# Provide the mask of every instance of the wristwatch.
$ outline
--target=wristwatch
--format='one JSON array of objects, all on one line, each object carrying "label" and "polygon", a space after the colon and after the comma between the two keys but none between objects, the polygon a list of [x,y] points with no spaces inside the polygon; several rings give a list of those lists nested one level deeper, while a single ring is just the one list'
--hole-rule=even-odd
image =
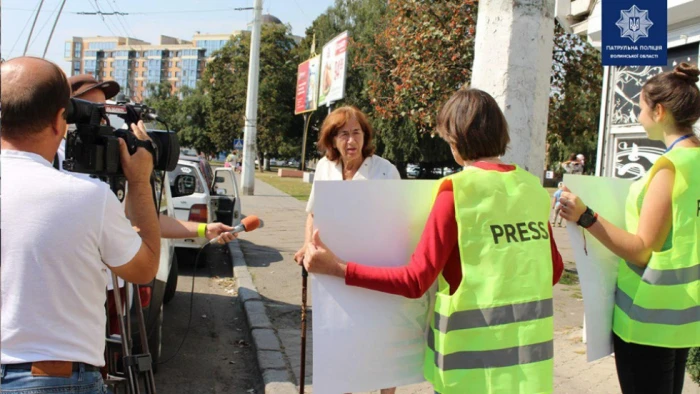
[{"label": "wristwatch", "polygon": [[587,207],[585,212],[581,215],[579,219],[576,223],[580,226],[584,228],[588,228],[592,226],[597,220],[598,216],[598,214],[593,211],[588,207]]}]

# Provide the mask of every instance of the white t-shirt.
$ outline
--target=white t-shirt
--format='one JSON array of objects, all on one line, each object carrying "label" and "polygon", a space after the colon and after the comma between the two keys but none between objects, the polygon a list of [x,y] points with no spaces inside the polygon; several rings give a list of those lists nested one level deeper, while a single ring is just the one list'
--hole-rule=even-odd
[{"label": "white t-shirt", "polygon": [[104,309],[107,265],[117,267],[126,264],[135,256],[142,242],[125,216],[122,206],[106,184],[98,180],[74,176],[54,169],[51,163],[33,153],[3,150],[0,159],[2,166],[2,212],[0,216],[2,273],[0,278],[2,314],[1,319],[1,363],[6,364],[51,360],[75,361],[100,366],[104,365],[104,356],[106,316]]},{"label": "white t-shirt", "polygon": [[[359,180],[401,180],[399,171],[391,162],[376,155],[365,158],[365,159],[353,177],[352,181]],[[307,205],[306,209],[307,213],[313,213],[314,198],[314,187],[316,181],[337,180],[343,181],[342,165],[339,161],[331,161],[324,157],[317,163],[314,175],[314,181]]]},{"label": "white t-shirt", "polygon": [[[65,138],[60,143],[59,147],[56,154],[58,163],[58,168],[59,170],[71,175],[77,177],[90,180],[97,180],[97,178],[93,178],[88,174],[66,171],[68,170],[63,169],[63,162],[65,159]],[[111,271],[106,271],[105,274],[107,281],[107,290],[113,290],[113,283]],[[120,288],[124,287],[125,283],[123,279],[118,277],[118,284]],[[122,209],[124,209],[124,204],[122,201]]]}]

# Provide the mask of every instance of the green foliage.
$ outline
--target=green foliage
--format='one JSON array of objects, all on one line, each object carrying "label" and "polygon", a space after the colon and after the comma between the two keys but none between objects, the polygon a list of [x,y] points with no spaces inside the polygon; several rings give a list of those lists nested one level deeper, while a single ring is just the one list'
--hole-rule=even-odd
[{"label": "green foliage", "polygon": [[[313,21],[311,26],[306,31],[306,35],[295,51],[297,58],[301,61],[309,58],[312,42],[315,35],[317,53],[321,53],[323,45],[342,32],[347,30],[349,34],[347,76],[345,89],[346,98],[333,106],[337,107],[343,105],[354,105],[367,114],[374,129],[378,134],[380,138],[386,130],[396,130],[390,122],[384,122],[373,114],[373,109],[367,90],[367,81],[371,78],[370,65],[362,62],[366,55],[366,47],[372,45],[376,31],[386,24],[385,14],[388,8],[387,0],[336,0],[335,4]],[[306,147],[307,158],[319,156],[315,145],[318,139],[318,134],[321,124],[329,112],[326,106],[317,109],[312,115]],[[379,146],[377,153],[383,156],[381,141],[377,141]]]},{"label": "green foliage", "polygon": [[[257,148],[259,157],[287,157],[300,146],[301,122],[294,119],[294,97],[296,78],[297,60],[293,53],[296,44],[290,35],[290,28],[286,26],[266,24],[262,26],[260,57],[259,93],[257,119]],[[210,137],[216,146],[229,149],[234,138],[242,138],[244,126],[250,50],[250,35],[246,34],[237,37],[214,55],[214,59],[208,64],[199,87],[208,96],[210,105],[206,125]]]},{"label": "green foliage", "polygon": [[374,42],[366,45],[366,56],[359,62],[371,65],[370,77],[367,81],[367,88],[376,116],[393,124],[395,128],[387,131],[380,137],[386,147],[386,157],[397,162],[421,162],[439,166],[453,165],[454,161],[447,144],[435,136],[434,130],[437,114],[442,103],[460,87],[470,81],[473,58],[477,8],[476,2],[467,0],[450,0],[438,2],[419,0],[410,0],[399,2],[390,2],[385,27],[375,33]]},{"label": "green foliage", "polygon": [[696,383],[700,385],[700,348],[691,348],[688,357],[686,368],[692,379]]},{"label": "green foliage", "polygon": [[[335,4],[314,20],[300,44],[295,46],[288,26],[264,25],[262,31],[257,129],[259,157],[300,157],[303,128],[302,116],[293,116],[297,65],[310,57],[311,41],[315,34],[317,54],[321,52],[324,44],[346,29],[350,35],[345,99],[334,105],[354,105],[367,114],[376,132],[377,154],[393,161],[403,175],[406,163],[422,163],[426,169],[454,164],[449,148],[433,131],[439,107],[455,90],[470,82],[473,57],[478,2],[470,0],[406,0],[398,2],[383,0],[336,0]],[[149,87],[151,94],[147,101],[179,134],[182,145],[192,146],[207,153],[231,149],[231,140],[243,137],[247,87],[250,35],[244,34],[236,37],[208,63],[196,90],[184,89],[176,96],[167,82]],[[587,171],[591,170],[595,160],[602,81],[601,55],[578,36],[568,35],[557,25],[555,41],[547,141],[549,167],[555,167],[571,153],[583,153],[587,158]],[[319,129],[328,112],[325,106],[312,113],[306,150],[308,159],[318,154],[315,148]]]},{"label": "green foliage", "polygon": [[554,60],[547,135],[548,151],[547,160],[550,167],[561,173],[560,163],[566,160],[570,154],[583,153],[586,157],[586,172],[593,172],[596,161],[598,132],[602,89],[602,64],[600,52],[584,41],[579,36],[566,34],[557,23],[555,33]]},{"label": "green foliage", "polygon": [[[230,147],[230,142],[224,146],[217,146],[209,137],[206,127],[206,121],[210,108],[207,97],[199,91],[183,86],[177,94],[173,94],[173,89],[169,81],[163,81],[159,84],[152,84],[148,86],[148,96],[145,101],[147,105],[157,110],[159,118],[165,121],[172,131],[177,131],[180,147],[194,147],[197,151],[212,154]],[[163,127],[152,123],[149,127],[159,128]]]}]

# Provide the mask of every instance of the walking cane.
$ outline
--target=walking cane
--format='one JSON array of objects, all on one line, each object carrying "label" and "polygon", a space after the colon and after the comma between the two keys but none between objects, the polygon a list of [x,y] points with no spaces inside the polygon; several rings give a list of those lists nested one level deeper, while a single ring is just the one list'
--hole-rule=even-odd
[{"label": "walking cane", "polygon": [[299,393],[302,394],[304,393],[305,381],[305,369],[306,347],[306,317],[307,295],[307,283],[308,273],[303,264],[303,259],[302,261],[302,299],[301,322],[301,357],[300,378],[300,382]]}]

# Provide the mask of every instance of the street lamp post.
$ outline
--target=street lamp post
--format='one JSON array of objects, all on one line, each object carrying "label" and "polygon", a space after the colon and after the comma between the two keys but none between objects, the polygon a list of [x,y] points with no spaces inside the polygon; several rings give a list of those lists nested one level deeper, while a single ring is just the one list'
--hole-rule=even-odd
[{"label": "street lamp post", "polygon": [[252,28],[250,58],[249,67],[244,136],[242,179],[242,193],[245,195],[254,195],[256,146],[256,132],[258,100],[259,68],[262,14],[262,0],[255,0],[254,9],[254,19]]}]

